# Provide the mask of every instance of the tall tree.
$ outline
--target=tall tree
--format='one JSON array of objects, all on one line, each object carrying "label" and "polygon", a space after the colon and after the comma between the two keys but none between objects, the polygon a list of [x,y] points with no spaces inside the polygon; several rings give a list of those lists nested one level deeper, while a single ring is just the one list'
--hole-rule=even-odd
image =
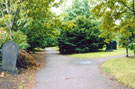
[{"label": "tall tree", "polygon": [[[59,22],[56,17],[55,14],[52,13],[50,9],[50,8],[59,5],[56,3],[54,3],[54,0],[37,0],[39,1],[35,0],[32,0],[27,2],[30,3],[26,5],[27,14],[26,15],[28,19],[24,19],[26,20],[24,21],[23,17],[20,21],[21,22],[25,21],[24,22],[26,23],[21,23],[25,25],[20,25],[19,29],[23,31],[28,37],[29,39],[28,38],[28,42],[30,45],[29,50],[35,51],[34,50],[34,48],[37,47],[41,47],[43,48],[47,46],[50,40],[50,39],[53,40],[50,37],[53,37],[51,36],[55,34],[51,33],[55,31],[53,30],[58,30],[53,28],[57,26],[53,26],[55,25]],[[22,15],[24,15],[23,13]]]},{"label": "tall tree", "polygon": [[[51,7],[54,7],[59,5],[59,3],[55,3],[55,0],[0,0],[0,28],[7,29],[7,33],[8,31],[10,34],[10,38],[12,41],[12,36],[13,36],[12,32],[13,30],[15,31],[20,30],[24,32],[24,34],[28,36],[28,42],[30,45],[30,49],[32,50],[36,47],[45,47],[46,43],[47,45],[47,39],[45,38],[49,37],[48,33],[51,32],[47,27],[48,24],[47,23],[55,25],[59,21],[55,20],[56,18],[56,17],[50,10]],[[54,34],[49,33],[52,35]]]},{"label": "tall tree", "polygon": [[0,15],[0,20],[2,24],[2,25],[0,26],[5,27],[9,30],[10,36],[11,41],[12,39],[12,34],[13,26],[15,22],[15,20],[20,9],[23,9],[23,3],[25,5],[23,0],[0,0],[0,12],[1,10]]},{"label": "tall tree", "polygon": [[72,6],[64,9],[64,13],[68,14],[66,15],[68,16],[63,19],[68,20],[72,20],[78,16],[80,15],[81,16],[86,16],[88,19],[90,16],[90,10],[89,1],[87,0],[73,0],[72,2]]},{"label": "tall tree", "polygon": [[59,43],[60,53],[66,54],[64,53],[81,53],[85,52],[96,51],[98,49],[103,47],[104,43],[104,39],[103,39],[100,37],[99,36],[100,32],[98,27],[99,23],[95,19],[91,17],[89,1],[87,0],[73,0],[72,4],[73,5],[67,8],[63,11],[64,15],[65,15],[63,20],[62,21],[62,25],[61,30],[62,28],[61,34],[58,40]]},{"label": "tall tree", "polygon": [[94,16],[98,19],[102,19],[102,24],[101,28],[103,32],[102,35],[104,37],[106,37],[106,42],[108,42],[112,40],[117,34],[117,32],[121,32],[120,33],[123,37],[122,36],[123,43],[125,43],[127,55],[125,56],[128,56],[128,45],[135,32],[135,11],[134,0],[94,0],[95,4],[94,8],[92,10],[93,16]]}]

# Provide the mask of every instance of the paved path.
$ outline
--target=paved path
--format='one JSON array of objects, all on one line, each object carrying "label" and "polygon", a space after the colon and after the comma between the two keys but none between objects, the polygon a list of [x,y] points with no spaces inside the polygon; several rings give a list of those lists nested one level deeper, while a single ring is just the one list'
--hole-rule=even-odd
[{"label": "paved path", "polygon": [[47,65],[37,73],[36,84],[35,88],[32,89],[125,89],[119,86],[116,86],[115,83],[110,80],[109,79],[108,77],[100,73],[99,68],[98,68],[101,63],[109,59],[120,57],[122,57],[123,56],[118,56],[105,58],[89,59],[79,60],[81,59],[75,59],[65,56],[58,54],[59,53],[55,51],[50,48],[47,48]]}]

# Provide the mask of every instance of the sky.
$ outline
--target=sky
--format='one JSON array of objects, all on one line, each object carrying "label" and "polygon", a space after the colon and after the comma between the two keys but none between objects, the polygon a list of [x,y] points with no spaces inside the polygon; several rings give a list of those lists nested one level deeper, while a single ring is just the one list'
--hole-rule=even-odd
[{"label": "sky", "polygon": [[[54,12],[58,15],[62,14],[61,13],[61,9],[64,7],[62,6],[61,6],[57,8],[55,7],[53,7],[51,8],[53,12]],[[65,4],[67,6],[73,5],[72,4],[72,0],[67,0]],[[59,2],[61,0],[55,0],[55,2]]]}]

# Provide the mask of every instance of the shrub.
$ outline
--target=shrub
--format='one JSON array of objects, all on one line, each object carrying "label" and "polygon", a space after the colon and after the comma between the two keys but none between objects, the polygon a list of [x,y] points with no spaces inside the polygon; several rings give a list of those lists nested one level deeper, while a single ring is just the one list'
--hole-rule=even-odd
[{"label": "shrub", "polygon": [[87,52],[96,51],[98,49],[103,47],[103,39],[98,37],[98,36],[87,33],[89,32],[85,30],[80,31],[82,30],[77,31],[79,30],[69,30],[71,31],[66,31],[61,34],[58,40],[59,44],[60,52],[62,54],[66,54],[79,53],[83,53]]},{"label": "shrub", "polygon": [[2,46],[6,41],[10,40],[9,39],[9,35],[5,30],[4,32],[0,32],[0,50]]},{"label": "shrub", "polygon": [[13,41],[15,41],[15,42],[18,46],[20,49],[26,49],[30,46],[29,45],[27,42],[27,37],[28,36],[24,35],[24,33],[18,30],[17,32],[13,32]]},{"label": "shrub", "polygon": [[[27,36],[22,33],[24,32],[18,31],[17,32],[13,32],[13,41],[17,44],[20,49],[26,49],[30,46],[29,45],[27,42]],[[1,48],[3,44],[9,40],[9,33],[5,32],[1,32],[0,35],[0,48]]]},{"label": "shrub", "polygon": [[59,49],[61,54],[67,54],[78,53],[82,53],[96,51],[101,48],[103,47],[104,43],[104,39],[100,37],[99,38],[100,31],[99,33],[98,26],[96,24],[91,22],[92,21],[84,17],[79,17],[75,20],[75,24],[76,24],[72,30],[68,29],[70,30],[62,30],[61,34],[58,39],[59,45],[58,43]]}]

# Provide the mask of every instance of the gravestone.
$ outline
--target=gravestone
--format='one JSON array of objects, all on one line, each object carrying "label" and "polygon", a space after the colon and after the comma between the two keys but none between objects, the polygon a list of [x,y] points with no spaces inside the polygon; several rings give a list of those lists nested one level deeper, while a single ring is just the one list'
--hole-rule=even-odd
[{"label": "gravestone", "polygon": [[106,51],[109,52],[113,51],[111,43],[107,44],[106,45]]},{"label": "gravestone", "polygon": [[114,48],[116,51],[117,47],[117,42],[115,41],[113,41],[108,44],[106,44],[106,51],[113,51]]},{"label": "gravestone", "polygon": [[16,63],[19,53],[19,49],[15,42],[11,41],[9,41],[5,43],[2,48],[2,65],[1,70],[3,71],[7,71],[11,73],[17,73]]},{"label": "gravestone", "polygon": [[116,51],[117,47],[117,43],[118,42],[114,41],[112,43],[112,49],[115,49]]}]

